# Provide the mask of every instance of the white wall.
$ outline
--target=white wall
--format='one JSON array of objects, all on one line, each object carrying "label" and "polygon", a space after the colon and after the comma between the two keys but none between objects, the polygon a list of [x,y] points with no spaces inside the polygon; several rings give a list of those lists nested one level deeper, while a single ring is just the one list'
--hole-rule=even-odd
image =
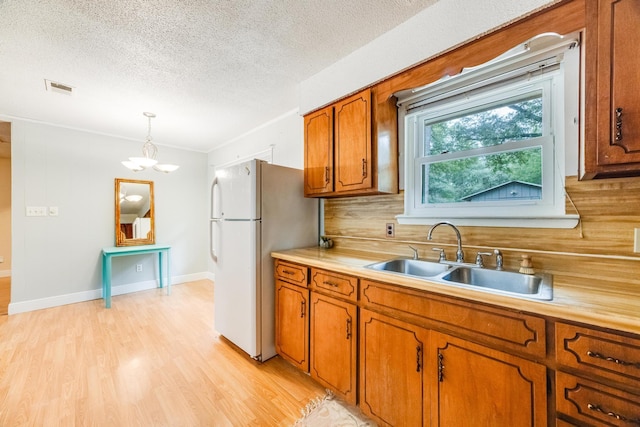
[{"label": "white wall", "polygon": [[304,81],[300,85],[300,94],[299,109],[303,115],[317,108],[399,72],[464,42],[475,38],[544,6],[557,2],[557,0],[439,0],[438,2],[349,55]]},{"label": "white wall", "polygon": [[300,169],[304,167],[303,157],[304,153],[303,130],[303,119],[296,110],[288,113],[227,143],[221,147],[209,153],[209,164],[212,168],[241,159],[248,158],[258,153],[269,150],[273,144],[273,163],[284,166]]},{"label": "white wall", "polygon": [[[114,178],[128,178],[154,181],[157,244],[172,244],[172,273],[174,283],[204,277],[207,267],[207,231],[206,210],[207,154],[159,146],[159,160],[175,162],[181,166],[175,173],[164,174],[151,170],[135,173],[121,165],[120,161],[139,152],[143,143],[26,121],[12,120],[12,256],[12,292],[9,312],[13,313],[101,297],[101,248],[115,245]],[[128,285],[153,284],[156,259],[152,254],[113,259],[113,286],[124,288]],[[25,217],[25,206],[58,206],[59,216]],[[136,273],[135,264],[143,264],[143,272]]]}]

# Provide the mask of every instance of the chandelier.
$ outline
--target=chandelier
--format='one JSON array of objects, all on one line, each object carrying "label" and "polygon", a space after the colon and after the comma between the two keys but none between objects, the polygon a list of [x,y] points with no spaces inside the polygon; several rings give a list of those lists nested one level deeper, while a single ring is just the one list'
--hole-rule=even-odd
[{"label": "chandelier", "polygon": [[157,147],[152,143],[151,134],[151,119],[156,117],[155,113],[147,112],[143,112],[143,115],[148,118],[148,133],[145,142],[142,147],[142,157],[129,157],[129,159],[121,162],[127,168],[135,172],[141,171],[152,166],[156,171],[167,173],[177,170],[180,166],[173,164],[159,164],[156,158],[157,156]]}]

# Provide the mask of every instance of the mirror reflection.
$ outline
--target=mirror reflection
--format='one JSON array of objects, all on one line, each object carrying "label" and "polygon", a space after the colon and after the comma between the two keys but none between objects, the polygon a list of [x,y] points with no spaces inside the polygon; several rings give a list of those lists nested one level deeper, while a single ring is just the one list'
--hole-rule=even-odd
[{"label": "mirror reflection", "polygon": [[146,181],[123,179],[117,178],[115,181],[115,224],[116,246],[123,246],[146,245],[155,244],[154,219],[153,181]]}]

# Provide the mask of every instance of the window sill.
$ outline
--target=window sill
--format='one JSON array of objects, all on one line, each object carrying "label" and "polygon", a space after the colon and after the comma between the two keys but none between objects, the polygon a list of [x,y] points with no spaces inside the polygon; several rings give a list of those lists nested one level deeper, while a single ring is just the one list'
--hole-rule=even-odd
[{"label": "window sill", "polygon": [[578,224],[580,219],[579,215],[568,215],[544,217],[503,217],[457,217],[453,216],[445,217],[426,217],[402,215],[397,215],[396,218],[399,224],[422,225],[431,225],[441,221],[448,221],[453,223],[457,226],[474,226],[497,227],[522,228],[547,228],[568,229],[575,228]]}]

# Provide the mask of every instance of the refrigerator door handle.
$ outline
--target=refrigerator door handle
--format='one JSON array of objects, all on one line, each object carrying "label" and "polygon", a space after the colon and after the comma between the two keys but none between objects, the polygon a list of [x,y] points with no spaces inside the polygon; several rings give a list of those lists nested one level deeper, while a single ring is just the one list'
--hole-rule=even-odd
[{"label": "refrigerator door handle", "polygon": [[209,234],[210,240],[210,253],[211,257],[214,262],[217,262],[218,258],[217,259],[217,254],[215,246],[215,239],[213,233],[213,231],[214,225],[222,221],[218,219],[211,219],[210,222],[210,230]]},{"label": "refrigerator door handle", "polygon": [[211,200],[210,215],[210,219],[212,219],[217,218],[214,216],[215,212],[215,196],[214,198],[215,192],[215,188],[218,184],[218,179],[219,178],[215,177],[212,183],[211,188]]}]

